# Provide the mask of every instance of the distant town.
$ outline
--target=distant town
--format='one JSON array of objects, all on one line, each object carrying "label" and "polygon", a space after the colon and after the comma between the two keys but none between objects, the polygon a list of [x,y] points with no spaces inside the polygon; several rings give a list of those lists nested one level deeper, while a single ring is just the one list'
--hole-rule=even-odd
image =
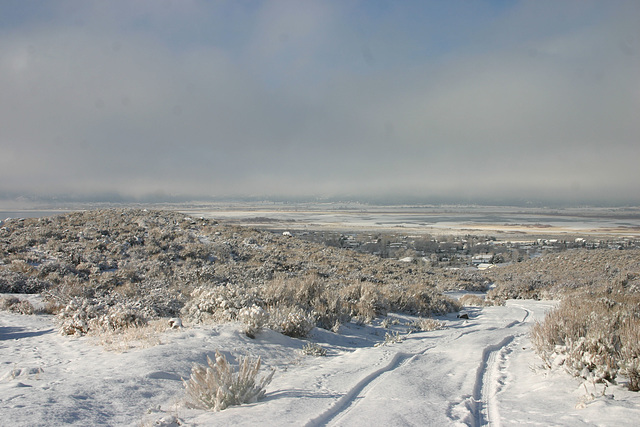
[{"label": "distant town", "polygon": [[330,231],[305,231],[297,232],[283,231],[285,235],[295,236],[308,241],[324,243],[329,246],[349,249],[386,258],[393,258],[404,262],[425,263],[440,267],[452,267],[457,268],[468,267],[480,269],[486,269],[498,264],[518,262],[548,253],[580,248],[593,249],[605,248],[623,250],[640,247],[640,239],[633,237],[617,238],[609,240],[590,237],[573,237],[569,239],[553,238],[536,238],[510,241],[500,240],[492,236],[467,235],[463,236],[439,236],[396,234],[380,232],[345,233]]}]

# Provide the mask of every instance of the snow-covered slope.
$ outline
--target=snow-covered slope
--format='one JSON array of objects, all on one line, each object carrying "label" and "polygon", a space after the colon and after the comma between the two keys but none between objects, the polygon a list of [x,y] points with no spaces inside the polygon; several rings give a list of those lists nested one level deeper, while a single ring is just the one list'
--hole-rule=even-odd
[{"label": "snow-covered slope", "polygon": [[[269,330],[262,331],[255,339],[246,338],[238,324],[189,327],[163,332],[160,337],[161,344],[120,353],[111,352],[94,343],[92,337],[73,338],[57,335],[51,316],[24,316],[0,311],[0,410],[3,425],[170,425],[171,421],[184,425],[472,425],[636,425],[640,415],[640,396],[617,386],[610,386],[602,397],[602,385],[584,384],[558,369],[550,371],[542,368],[530,345],[527,333],[533,321],[542,317],[552,302],[510,301],[503,307],[469,308],[470,319],[457,319],[454,314],[444,318],[446,329],[408,334],[401,343],[373,346],[383,341],[386,330],[380,326],[343,325],[339,334],[315,328],[308,341],[290,338]],[[194,363],[203,363],[216,349],[229,355],[249,354],[262,357],[264,366],[278,369],[262,401],[217,412],[205,412],[184,407],[182,378],[187,378]],[[325,357],[305,356],[299,350],[309,341],[317,342],[328,351]],[[391,327],[403,333],[407,328],[401,324],[410,317],[396,314],[401,323]]]}]

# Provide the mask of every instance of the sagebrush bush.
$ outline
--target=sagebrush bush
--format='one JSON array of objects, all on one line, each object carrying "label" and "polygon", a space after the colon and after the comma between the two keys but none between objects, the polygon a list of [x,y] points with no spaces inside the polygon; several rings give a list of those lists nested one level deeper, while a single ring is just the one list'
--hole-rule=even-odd
[{"label": "sagebrush bush", "polygon": [[4,310],[26,315],[34,314],[36,310],[35,310],[33,305],[27,300],[22,300],[16,297],[10,296],[0,298],[0,310]]},{"label": "sagebrush bush", "polygon": [[321,356],[326,356],[327,352],[327,350],[318,344],[316,343],[307,343],[301,350],[303,354],[307,355],[320,357]]},{"label": "sagebrush bush", "polygon": [[41,292],[51,287],[51,283],[47,281],[42,280],[37,277],[33,276],[33,268],[29,271],[30,275],[19,269],[15,269],[13,261],[10,266],[0,266],[0,293],[19,293],[32,294]]},{"label": "sagebrush bush", "polygon": [[386,331],[384,341],[375,344],[376,347],[381,346],[404,342],[403,341],[404,337],[397,331],[391,333],[387,332]]},{"label": "sagebrush bush", "polygon": [[255,338],[256,334],[268,323],[269,315],[265,310],[260,307],[253,305],[253,306],[240,309],[238,316],[238,320],[244,324],[244,333],[251,338]]},{"label": "sagebrush bush", "polygon": [[484,306],[485,304],[485,300],[476,295],[470,294],[465,294],[460,297],[458,301],[461,305],[466,306]]},{"label": "sagebrush bush", "polygon": [[279,305],[269,309],[269,320],[268,324],[270,328],[285,335],[296,338],[302,338],[307,336],[311,330],[315,327],[315,323],[311,315],[307,313],[299,307],[286,305]]},{"label": "sagebrush bush", "polygon": [[620,372],[628,378],[628,389],[634,391],[640,391],[640,321],[637,319],[626,318],[622,323],[620,330],[620,360],[619,364],[620,368]]},{"label": "sagebrush bush", "polygon": [[125,305],[121,303],[110,305],[103,300],[97,299],[91,299],[76,297],[69,302],[65,307],[60,310],[58,314],[59,330],[62,335],[85,335],[91,330],[96,332],[107,331],[113,331],[146,325],[147,321],[145,317],[141,316],[140,311],[134,308]]},{"label": "sagebrush bush", "polygon": [[265,395],[265,389],[272,379],[274,371],[259,380],[257,378],[261,364],[261,359],[247,356],[238,358],[239,362],[237,369],[233,368],[222,354],[216,351],[214,362],[207,356],[207,366],[196,364],[192,369],[191,375],[188,381],[183,381],[187,398],[187,404],[193,408],[217,411],[223,410],[230,406],[256,402]]},{"label": "sagebrush bush", "polygon": [[191,298],[183,308],[181,313],[186,317],[195,321],[201,321],[209,319],[220,322],[235,320],[242,309],[254,306],[259,300],[254,294],[253,290],[229,284],[217,286],[202,286],[195,289],[191,294]]},{"label": "sagebrush bush", "polygon": [[563,365],[567,371],[576,376],[592,375],[596,381],[615,381],[619,374],[627,376],[629,390],[638,389],[638,359],[640,355],[640,317],[638,313],[640,297],[622,294],[590,294],[580,292],[563,300],[560,306],[548,313],[543,322],[536,322],[531,331],[531,338],[536,350],[548,366]]},{"label": "sagebrush bush", "polygon": [[330,329],[339,323],[347,323],[353,314],[348,302],[341,293],[342,286],[332,283],[312,273],[293,278],[288,278],[282,275],[278,275],[266,283],[263,289],[262,295],[265,302],[268,306],[298,307],[314,319],[316,325],[326,329]]},{"label": "sagebrush bush", "polygon": [[410,331],[417,332],[425,332],[443,329],[447,328],[446,327],[445,323],[439,320],[430,318],[419,318],[410,323],[409,327]]}]

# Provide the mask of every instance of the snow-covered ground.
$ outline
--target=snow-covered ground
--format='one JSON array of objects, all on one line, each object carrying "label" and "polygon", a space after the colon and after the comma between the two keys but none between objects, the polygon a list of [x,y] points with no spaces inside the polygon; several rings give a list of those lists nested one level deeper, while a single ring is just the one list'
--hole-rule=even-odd
[{"label": "snow-covered ground", "polygon": [[[176,420],[182,425],[343,425],[347,426],[448,425],[637,425],[640,418],[640,395],[618,386],[609,386],[602,397],[602,385],[593,385],[568,376],[560,368],[550,371],[542,368],[530,345],[528,332],[532,322],[543,317],[552,302],[510,301],[503,307],[469,308],[469,319],[457,319],[454,314],[443,318],[447,329],[408,334],[401,343],[373,346],[383,341],[386,329],[379,325],[358,326],[354,324],[343,325],[339,334],[315,328],[308,340],[293,339],[271,331],[263,331],[254,339],[246,338],[238,324],[187,327],[161,333],[159,345],[117,353],[95,344],[93,337],[74,338],[58,336],[52,316],[24,316],[0,311],[0,411],[2,424],[14,426],[64,425],[166,425]],[[262,357],[264,367],[277,369],[264,399],[256,403],[227,409],[221,412],[208,412],[186,408],[183,403],[184,390],[181,378],[187,378],[194,363],[203,363],[216,349],[229,356],[249,354]],[[327,356],[304,356],[299,350],[311,340],[327,349]],[[408,329],[402,324],[409,316],[391,315],[401,321],[390,328],[403,332]]]}]

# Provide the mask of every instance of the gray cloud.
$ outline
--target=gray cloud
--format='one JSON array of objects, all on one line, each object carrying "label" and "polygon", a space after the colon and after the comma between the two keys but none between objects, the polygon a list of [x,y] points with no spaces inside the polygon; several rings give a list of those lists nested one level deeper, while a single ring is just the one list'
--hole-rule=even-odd
[{"label": "gray cloud", "polygon": [[189,2],[174,10],[143,2],[83,2],[82,8],[63,1],[46,23],[40,19],[4,28],[0,40],[0,140],[0,192],[77,193],[113,192],[133,196],[158,193],[196,195],[364,195],[403,194],[416,196],[558,198],[640,200],[637,161],[640,157],[640,125],[635,117],[640,109],[640,31],[637,27],[640,9],[635,2],[550,2],[523,2],[503,11],[478,7],[456,19],[457,2],[439,18],[428,15],[439,3],[420,9],[425,22],[410,21],[412,6],[390,5],[388,11],[369,10],[367,3],[321,2],[264,2],[253,8],[230,3]]}]

